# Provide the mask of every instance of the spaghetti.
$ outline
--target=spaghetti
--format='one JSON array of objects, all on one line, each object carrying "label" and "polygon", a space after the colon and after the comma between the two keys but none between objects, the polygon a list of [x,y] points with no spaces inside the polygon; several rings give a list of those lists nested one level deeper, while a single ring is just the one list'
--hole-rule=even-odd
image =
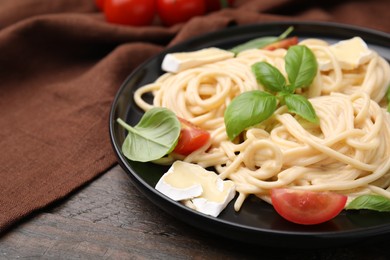
[{"label": "spaghetti", "polygon": [[[325,59],[329,61],[326,69],[320,69],[310,88],[299,90],[301,94],[307,96],[315,109],[321,123],[313,124],[288,113],[286,107],[280,107],[271,118],[245,131],[240,140],[230,141],[227,136],[224,123],[224,111],[233,98],[246,91],[262,89],[251,70],[251,65],[260,61],[265,61],[276,67],[286,76],[284,60],[287,50],[279,49],[272,51],[253,49],[245,51],[233,58],[185,70],[178,73],[166,73],[152,83],[139,88],[134,95],[136,104],[145,111],[155,107],[165,107],[198,126],[209,131],[212,136],[207,145],[187,156],[172,154],[165,158],[165,164],[178,159],[208,167],[214,167],[222,179],[229,179],[235,182],[239,196],[235,203],[235,209],[239,210],[246,197],[253,194],[270,203],[270,189],[281,187],[318,191],[331,191],[348,195],[349,201],[361,194],[375,193],[390,198],[390,117],[385,108],[385,94],[390,81],[390,65],[374,51],[370,59],[353,69],[343,69],[327,42],[316,39],[309,39],[299,43],[310,48],[319,61]],[[153,93],[153,104],[148,103],[142,99],[145,93]]]}]

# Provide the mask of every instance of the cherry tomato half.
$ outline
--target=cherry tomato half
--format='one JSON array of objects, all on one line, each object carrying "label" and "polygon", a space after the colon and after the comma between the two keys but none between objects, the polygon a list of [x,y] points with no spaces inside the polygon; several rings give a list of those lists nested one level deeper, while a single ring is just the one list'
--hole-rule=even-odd
[{"label": "cherry tomato half", "polygon": [[227,4],[228,7],[232,6],[234,4],[234,0],[205,0],[206,6],[206,10],[207,12],[211,12],[219,10],[224,7],[227,7],[222,5],[224,1],[226,5]]},{"label": "cherry tomato half", "polygon": [[343,195],[330,192],[325,192],[303,191],[299,190],[278,188],[278,189],[271,189],[271,197],[272,203],[276,211],[285,219],[298,224],[311,225],[325,222],[337,216],[343,209],[347,201],[347,197]]},{"label": "cherry tomato half", "polygon": [[198,127],[184,119],[178,118],[181,123],[181,130],[178,142],[173,152],[183,155],[187,155],[198,149],[207,143],[210,138],[209,132],[205,130]]},{"label": "cherry tomato half", "polygon": [[107,22],[125,25],[138,26],[143,26],[151,24],[155,15],[156,11],[156,7],[155,0],[105,0],[104,7],[104,11]]},{"label": "cherry tomato half", "polygon": [[287,38],[282,40],[268,45],[262,48],[262,49],[269,50],[274,50],[280,48],[288,49],[290,46],[297,45],[298,43],[298,37],[294,36],[294,37]]},{"label": "cherry tomato half", "polygon": [[103,10],[104,6],[104,4],[105,0],[95,0],[95,4],[98,8],[99,10]]},{"label": "cherry tomato half", "polygon": [[192,18],[192,17],[197,16],[204,15],[206,10],[205,4],[205,0],[157,0],[157,11],[160,18],[163,24],[170,26],[179,23],[185,22]]}]

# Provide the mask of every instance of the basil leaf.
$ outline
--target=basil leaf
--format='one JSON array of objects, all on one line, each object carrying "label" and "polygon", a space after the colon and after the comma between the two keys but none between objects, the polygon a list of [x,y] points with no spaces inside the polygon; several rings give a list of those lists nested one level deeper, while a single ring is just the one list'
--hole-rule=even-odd
[{"label": "basil leaf", "polygon": [[266,62],[257,62],[251,66],[252,71],[254,74],[258,83],[262,84],[265,88],[271,91],[277,92],[283,90],[286,84],[286,81],[283,75],[277,68]]},{"label": "basil leaf", "polygon": [[176,145],[180,134],[181,126],[180,122],[173,112],[165,108],[153,108],[145,113],[137,125],[132,127],[125,123],[122,119],[118,118],[117,122],[122,126],[129,131],[127,136],[122,146],[122,152],[129,160],[144,162],[156,160],[161,158],[172,151]]},{"label": "basil leaf", "polygon": [[292,94],[287,93],[283,94],[284,101],[289,111],[298,115],[312,123],[318,123],[319,120],[312,105],[309,101],[308,99],[303,96],[296,94]]},{"label": "basil leaf", "polygon": [[317,72],[318,65],[315,57],[311,50],[307,47],[302,45],[297,45],[289,48],[285,57],[285,68],[288,75],[289,83],[295,87],[293,88],[303,88],[309,86],[312,82]]},{"label": "basil leaf", "polygon": [[276,37],[269,36],[267,37],[262,37],[251,40],[247,42],[234,47],[235,48],[230,49],[230,51],[234,53],[236,55],[241,52],[245,50],[252,49],[259,49],[264,47],[277,41],[279,39]]},{"label": "basil leaf", "polygon": [[378,211],[383,212],[390,212],[390,201],[389,199],[379,195],[361,195],[356,198],[352,201],[350,202],[346,208],[348,210],[354,210],[365,209]]},{"label": "basil leaf", "polygon": [[276,95],[277,99],[278,99],[280,104],[283,105],[287,104],[285,102],[285,96],[292,94],[294,94],[289,92],[283,91],[279,92]]},{"label": "basil leaf", "polygon": [[226,129],[227,134],[230,140],[235,139],[242,131],[251,126],[253,126],[263,121],[271,116],[276,109],[277,105],[277,99],[274,95],[264,92],[257,90],[245,92],[233,99],[225,111],[224,118]]},{"label": "basil leaf", "polygon": [[230,49],[230,51],[236,54],[236,55],[241,52],[245,50],[252,49],[259,49],[264,47],[268,45],[284,39],[292,32],[293,28],[294,27],[290,27],[285,31],[278,37],[271,37],[273,36],[263,37],[257,38],[244,43],[236,46],[234,48]]}]

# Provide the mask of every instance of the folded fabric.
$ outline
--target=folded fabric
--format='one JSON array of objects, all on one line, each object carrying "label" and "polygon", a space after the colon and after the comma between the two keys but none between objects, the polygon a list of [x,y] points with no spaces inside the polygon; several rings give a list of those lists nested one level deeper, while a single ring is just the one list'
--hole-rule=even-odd
[{"label": "folded fabric", "polygon": [[196,17],[185,23],[165,28],[157,19],[152,26],[139,27],[123,26],[106,23],[103,15],[95,6],[93,0],[58,0],[54,1],[32,0],[17,1],[13,0],[1,0],[0,5],[0,209],[0,234],[32,213],[66,197],[116,164],[116,157],[111,147],[108,130],[108,119],[111,103],[122,82],[142,62],[166,48],[197,35],[218,30],[228,26],[282,20],[318,20],[354,24],[390,33],[387,0],[359,1],[260,0],[236,1],[235,7],[214,12],[201,17]]}]

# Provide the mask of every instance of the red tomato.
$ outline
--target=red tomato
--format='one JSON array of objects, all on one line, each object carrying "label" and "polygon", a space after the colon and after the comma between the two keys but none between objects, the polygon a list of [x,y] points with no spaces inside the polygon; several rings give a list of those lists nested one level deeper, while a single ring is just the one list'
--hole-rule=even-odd
[{"label": "red tomato", "polygon": [[205,130],[198,127],[184,119],[180,118],[181,126],[181,131],[178,142],[173,152],[183,155],[187,155],[198,149],[207,143],[210,137],[209,132]]},{"label": "red tomato", "polygon": [[343,209],[347,200],[347,196],[329,192],[321,192],[305,191],[290,189],[271,189],[271,195],[272,203],[276,211],[284,218],[294,223],[307,225],[323,223],[337,216]]},{"label": "red tomato", "polygon": [[143,26],[151,24],[156,12],[156,7],[155,0],[105,0],[104,9],[105,16],[107,21],[113,23],[126,25],[137,26]]},{"label": "red tomato", "polygon": [[205,0],[157,0],[157,11],[159,16],[164,25],[170,26],[179,23],[185,22],[192,18],[192,17],[197,16],[204,15],[206,9],[205,4]]},{"label": "red tomato", "polygon": [[294,36],[294,37],[287,38],[282,40],[268,45],[262,48],[262,49],[269,50],[274,50],[280,48],[288,49],[290,46],[297,45],[298,43],[298,37]]},{"label": "red tomato", "polygon": [[103,10],[105,0],[95,0],[95,3],[99,10]]},{"label": "red tomato", "polygon": [[227,2],[226,3],[229,7],[233,5],[234,4],[234,0],[205,0],[206,6],[206,10],[207,12],[211,12],[219,10],[223,7],[223,1]]}]

